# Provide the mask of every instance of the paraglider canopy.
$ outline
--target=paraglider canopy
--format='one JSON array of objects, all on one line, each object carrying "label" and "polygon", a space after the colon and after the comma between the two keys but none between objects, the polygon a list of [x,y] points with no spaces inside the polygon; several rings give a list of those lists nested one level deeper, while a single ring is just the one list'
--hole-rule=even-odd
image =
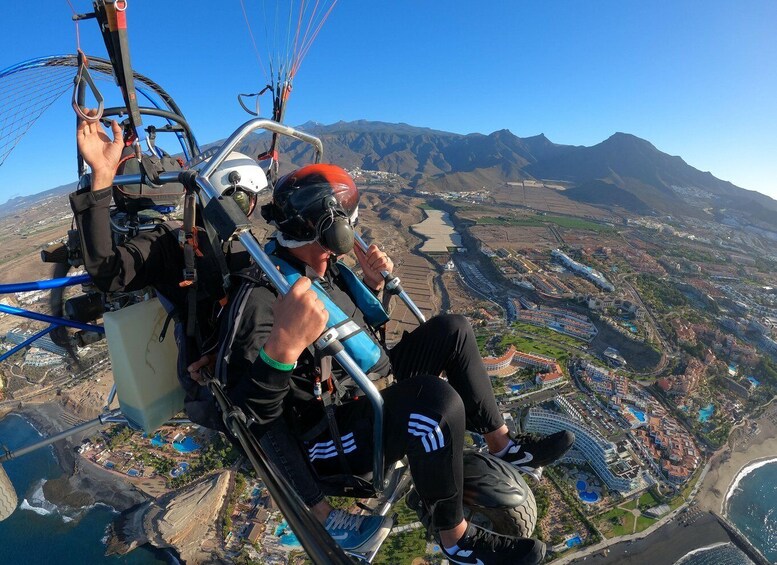
[{"label": "paraglider canopy", "polygon": [[[311,47],[338,0],[241,0],[241,5],[248,30],[256,56],[266,80],[266,85],[261,91],[251,94],[239,94],[238,99],[242,107],[253,115],[259,116],[259,97],[267,91],[272,95],[272,120],[282,123],[285,115],[286,105],[292,89],[294,79]],[[277,135],[273,135],[272,143],[270,149],[258,158],[270,160],[270,176],[274,181],[278,171]],[[243,101],[243,97],[257,97],[256,111],[249,109]],[[264,29],[264,49],[258,44],[254,29]],[[258,21],[260,25],[252,26],[253,21]]]}]

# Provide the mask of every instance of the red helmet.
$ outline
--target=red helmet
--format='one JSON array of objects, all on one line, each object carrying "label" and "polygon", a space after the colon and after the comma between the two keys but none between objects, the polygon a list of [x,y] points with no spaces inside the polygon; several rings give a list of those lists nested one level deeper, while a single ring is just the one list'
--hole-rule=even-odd
[{"label": "red helmet", "polygon": [[[343,247],[348,243],[340,241],[339,245],[334,245],[334,240],[343,238],[334,238],[334,231],[344,233],[343,227],[351,228],[358,214],[359,192],[351,176],[341,167],[330,164],[316,164],[303,167],[279,179],[274,187],[272,203],[262,207],[262,214],[265,219],[276,226],[286,236],[298,241],[318,241],[333,251],[344,253]],[[331,249],[333,245],[342,249]],[[353,243],[351,236],[351,248]]]}]

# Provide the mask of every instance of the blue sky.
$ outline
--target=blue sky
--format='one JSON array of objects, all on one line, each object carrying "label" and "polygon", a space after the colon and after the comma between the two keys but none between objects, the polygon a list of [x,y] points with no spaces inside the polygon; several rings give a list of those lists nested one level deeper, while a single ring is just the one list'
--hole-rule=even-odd
[{"label": "blue sky", "polygon": [[[543,133],[556,143],[592,146],[619,130],[643,137],[667,153],[683,157],[689,164],[736,184],[777,197],[777,2],[762,0],[734,3],[719,0],[658,2],[616,1],[581,2],[554,0],[488,2],[413,0],[340,0],[299,71],[286,117],[287,124],[363,119],[399,122],[462,133],[486,133],[505,128],[522,137]],[[258,90],[266,81],[254,54],[238,0],[129,0],[130,41],[134,68],[159,82],[178,102],[201,143],[224,137],[249,117],[236,104],[236,93]],[[32,193],[75,180],[73,115],[67,94],[43,116],[0,169],[0,203],[14,195]],[[35,56],[74,52],[75,34],[66,0],[50,0],[37,6],[43,12],[35,20],[29,10],[5,10],[0,39],[0,69]],[[276,5],[276,0],[244,0],[261,52],[263,47],[262,4]],[[81,45],[88,54],[105,55],[94,21],[81,22]],[[78,11],[90,11],[91,1],[71,0]]]}]

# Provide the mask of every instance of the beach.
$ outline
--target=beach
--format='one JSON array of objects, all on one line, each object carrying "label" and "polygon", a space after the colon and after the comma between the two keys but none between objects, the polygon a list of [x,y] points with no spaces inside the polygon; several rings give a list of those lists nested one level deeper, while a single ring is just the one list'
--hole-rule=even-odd
[{"label": "beach", "polygon": [[[749,465],[759,462],[777,458],[777,403],[771,402],[763,416],[756,420],[746,422],[732,431],[727,446],[715,453],[710,460],[707,474],[696,498],[699,508],[725,514],[726,496],[740,473]],[[761,431],[755,433],[756,429]]]},{"label": "beach", "polygon": [[[57,460],[65,474],[60,478],[47,481],[43,488],[46,499],[58,506],[65,506],[73,508],[86,507],[99,503],[109,505],[120,512],[148,499],[141,492],[125,481],[106,470],[90,464],[82,459],[76,451],[82,440],[95,432],[94,430],[85,434],[79,434],[53,444]],[[30,422],[41,433],[46,436],[66,429],[73,418],[59,403],[47,403],[27,407],[15,412]]]},{"label": "beach", "polygon": [[[735,542],[734,537],[727,531],[714,514],[725,516],[725,507],[728,493],[732,490],[738,477],[745,468],[757,462],[777,459],[777,402],[770,402],[761,418],[746,420],[732,431],[728,443],[712,456],[707,465],[707,470],[697,487],[697,493],[688,512],[694,513],[695,519],[688,520],[681,507],[667,515],[643,533],[605,541],[570,555],[562,556],[553,563],[578,563],[584,561],[600,564],[633,563],[674,563],[689,551],[718,543]],[[603,555],[605,547],[610,551]]]},{"label": "beach", "polygon": [[[126,481],[109,472],[82,459],[76,451],[82,440],[97,432],[97,428],[90,432],[78,434],[57,442],[52,445],[58,463],[64,473],[62,477],[47,481],[44,486],[44,493],[47,500],[56,505],[75,509],[91,506],[96,503],[105,504],[117,510],[122,511],[146,500],[146,496]],[[86,419],[95,417],[99,410],[97,404],[104,401],[103,388],[110,387],[110,382],[99,385],[84,383],[61,397],[39,404],[28,404],[23,407],[5,411],[0,417],[13,413],[25,418],[45,437],[62,431]],[[86,399],[77,406],[73,406],[73,397],[81,395]]]}]

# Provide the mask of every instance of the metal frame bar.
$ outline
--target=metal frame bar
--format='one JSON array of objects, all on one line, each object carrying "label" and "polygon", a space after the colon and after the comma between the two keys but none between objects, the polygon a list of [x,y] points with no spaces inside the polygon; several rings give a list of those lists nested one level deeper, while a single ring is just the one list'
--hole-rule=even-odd
[{"label": "metal frame bar", "polygon": [[10,350],[0,355],[0,362],[4,361],[25,348],[40,338],[46,335],[58,327],[58,324],[52,324],[47,328],[35,334]]},{"label": "metal frame bar", "polygon": [[0,464],[6,461],[19,457],[36,450],[49,445],[78,433],[86,431],[115,422],[117,418],[121,417],[121,413],[118,409],[102,414],[94,419],[73,427],[69,429],[40,440],[22,448],[12,451],[6,451],[0,455]]},{"label": "metal frame bar", "polygon": [[88,324],[76,321],[49,315],[42,314],[2,304],[0,304],[0,312],[38,321],[44,322],[55,325],[60,325],[93,332],[104,333],[104,328],[98,325]]},{"label": "metal frame bar", "polygon": [[0,294],[7,294],[21,292],[26,292],[38,290],[46,290],[58,288],[62,288],[79,284],[87,284],[91,282],[91,277],[86,274],[69,277],[18,283],[4,284],[0,285]]},{"label": "metal frame bar", "polygon": [[[403,288],[399,278],[386,271],[382,271],[381,274],[385,282],[385,291],[398,296],[416,318],[420,324],[426,323],[426,318],[411,298]],[[361,251],[366,254],[369,246],[359,233],[354,232],[354,238]]]}]

